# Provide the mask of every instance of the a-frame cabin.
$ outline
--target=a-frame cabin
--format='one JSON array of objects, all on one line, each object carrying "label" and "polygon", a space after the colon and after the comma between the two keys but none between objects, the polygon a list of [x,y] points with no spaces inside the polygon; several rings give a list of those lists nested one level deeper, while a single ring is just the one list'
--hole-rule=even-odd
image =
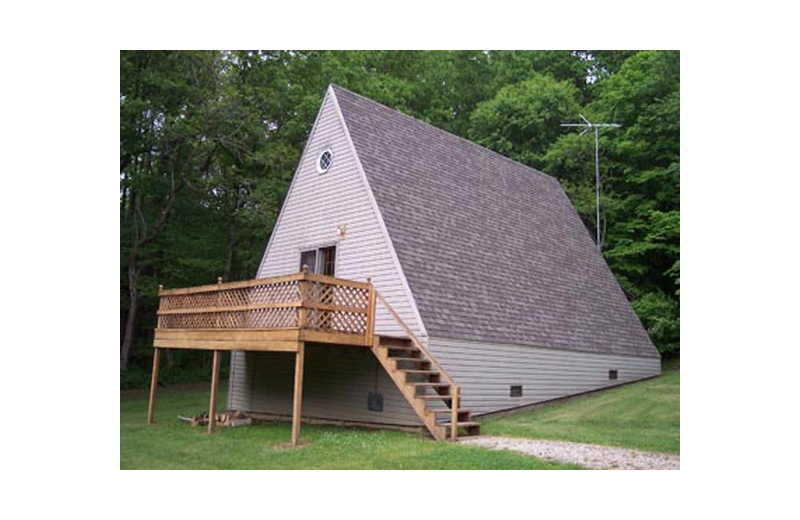
[{"label": "a-frame cabin", "polygon": [[659,375],[661,358],[560,185],[554,178],[332,84],[328,89],[258,271],[257,280],[195,288],[195,300],[184,300],[188,289],[163,291],[155,346],[161,348],[204,348],[233,351],[227,407],[266,417],[294,417],[296,443],[300,419],[386,426],[424,426],[436,439],[479,432],[478,416]]}]

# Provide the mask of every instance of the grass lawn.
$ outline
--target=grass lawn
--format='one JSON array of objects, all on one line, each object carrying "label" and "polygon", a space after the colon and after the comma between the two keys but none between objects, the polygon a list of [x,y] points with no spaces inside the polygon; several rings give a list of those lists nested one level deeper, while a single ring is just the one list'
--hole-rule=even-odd
[{"label": "grass lawn", "polygon": [[552,406],[492,419],[482,419],[482,434],[498,435],[572,441],[626,447],[650,451],[680,454],[680,372],[674,364],[666,364],[661,377],[612,389]]},{"label": "grass lawn", "polygon": [[[496,451],[429,440],[418,434],[390,431],[374,431],[333,427],[302,425],[301,440],[310,444],[300,449],[278,449],[278,445],[288,442],[290,438],[290,423],[264,423],[235,429],[222,427],[213,435],[205,434],[205,428],[191,426],[177,420],[178,415],[191,416],[208,409],[209,387],[207,383],[159,388],[156,402],[155,425],[146,426],[147,390],[121,391],[120,469],[577,469],[578,466],[550,462],[510,452]],[[225,402],[225,384],[221,384],[219,404]]]}]

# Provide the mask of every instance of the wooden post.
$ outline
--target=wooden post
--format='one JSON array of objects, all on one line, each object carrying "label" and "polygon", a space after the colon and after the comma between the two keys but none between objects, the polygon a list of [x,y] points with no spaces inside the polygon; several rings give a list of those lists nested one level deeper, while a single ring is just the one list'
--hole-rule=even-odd
[{"label": "wooden post", "polygon": [[154,404],[156,391],[157,387],[159,366],[160,362],[160,348],[156,347],[154,349],[153,362],[149,400],[147,421],[148,425],[153,423],[154,413]]},{"label": "wooden post", "polygon": [[[217,291],[215,295],[215,304],[217,307],[221,307],[221,292]],[[214,321],[215,321],[215,328],[220,328],[220,324],[221,320],[220,313],[215,313],[216,317]],[[223,281],[222,277],[217,277],[217,285],[219,286]]]},{"label": "wooden post", "polygon": [[457,431],[459,400],[460,399],[458,386],[452,385],[450,390],[453,392],[451,404],[451,439],[456,441],[457,437]]},{"label": "wooden post", "polygon": [[305,346],[304,342],[299,342],[298,349],[295,360],[294,396],[292,424],[292,445],[297,446],[299,442],[299,436],[301,420],[302,406],[303,379],[304,363],[304,354]]},{"label": "wooden post", "polygon": [[217,396],[219,372],[220,358],[220,350],[214,350],[213,354],[212,373],[209,411],[208,432],[209,434],[214,432],[216,424],[216,412]]},{"label": "wooden post", "polygon": [[367,283],[369,284],[368,305],[365,344],[372,348],[374,340],[375,315],[376,303],[375,289],[371,282],[371,278],[367,277]]},{"label": "wooden post", "polygon": [[308,294],[308,282],[305,275],[308,275],[308,266],[304,264],[302,267],[301,272],[304,276],[299,280],[298,285],[301,306],[298,309],[298,328],[302,329],[306,326],[307,318],[307,313],[308,311],[305,306],[307,302]]}]

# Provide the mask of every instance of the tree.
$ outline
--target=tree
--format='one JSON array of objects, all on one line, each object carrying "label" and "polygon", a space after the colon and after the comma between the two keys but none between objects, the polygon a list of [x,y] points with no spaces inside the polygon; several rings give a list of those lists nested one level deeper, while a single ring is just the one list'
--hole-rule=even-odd
[{"label": "tree", "polygon": [[216,53],[200,52],[181,53],[169,52],[121,52],[120,127],[120,168],[121,190],[120,194],[122,257],[127,260],[127,306],[123,309],[126,315],[120,352],[120,367],[126,368],[133,338],[140,293],[141,260],[144,249],[158,239],[169,221],[180,195],[193,178],[200,177],[213,158],[215,146],[209,137],[214,118],[215,93],[218,86],[217,64],[220,56]]},{"label": "tree", "polygon": [[501,154],[536,168],[541,168],[544,156],[548,148],[563,131],[559,123],[576,117],[581,109],[578,103],[579,94],[576,88],[567,82],[555,80],[545,75],[534,73],[529,79],[502,88],[493,99],[479,104],[471,116],[469,137],[476,142],[494,150]]},{"label": "tree", "polygon": [[[618,280],[632,298],[631,302],[661,351],[679,348],[679,245],[680,230],[679,201],[680,143],[679,52],[635,52],[621,62],[615,72],[601,74],[593,88],[593,101],[584,108],[589,119],[622,123],[622,128],[601,134],[601,162],[604,254]],[[564,135],[550,146],[544,158],[545,170],[560,177],[588,228],[594,228],[594,206],[587,196],[593,188],[592,157],[586,145],[576,135]]]}]

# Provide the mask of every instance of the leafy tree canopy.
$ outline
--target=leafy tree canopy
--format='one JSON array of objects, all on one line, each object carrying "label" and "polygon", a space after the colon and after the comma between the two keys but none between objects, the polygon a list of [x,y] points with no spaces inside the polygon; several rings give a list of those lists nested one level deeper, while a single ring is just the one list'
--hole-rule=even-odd
[{"label": "leafy tree canopy", "polygon": [[[120,193],[121,365],[146,363],[155,316],[157,285],[180,286],[208,283],[221,276],[229,280],[253,277],[326,88],[333,82],[558,177],[592,235],[598,224],[602,230],[604,255],[660,350],[679,349],[680,211],[680,52],[579,50],[567,51],[124,51],[120,53]],[[597,121],[622,123],[623,127],[601,133],[602,222],[595,222],[594,201],[594,139],[560,127],[561,122],[574,121],[581,113]]]}]

